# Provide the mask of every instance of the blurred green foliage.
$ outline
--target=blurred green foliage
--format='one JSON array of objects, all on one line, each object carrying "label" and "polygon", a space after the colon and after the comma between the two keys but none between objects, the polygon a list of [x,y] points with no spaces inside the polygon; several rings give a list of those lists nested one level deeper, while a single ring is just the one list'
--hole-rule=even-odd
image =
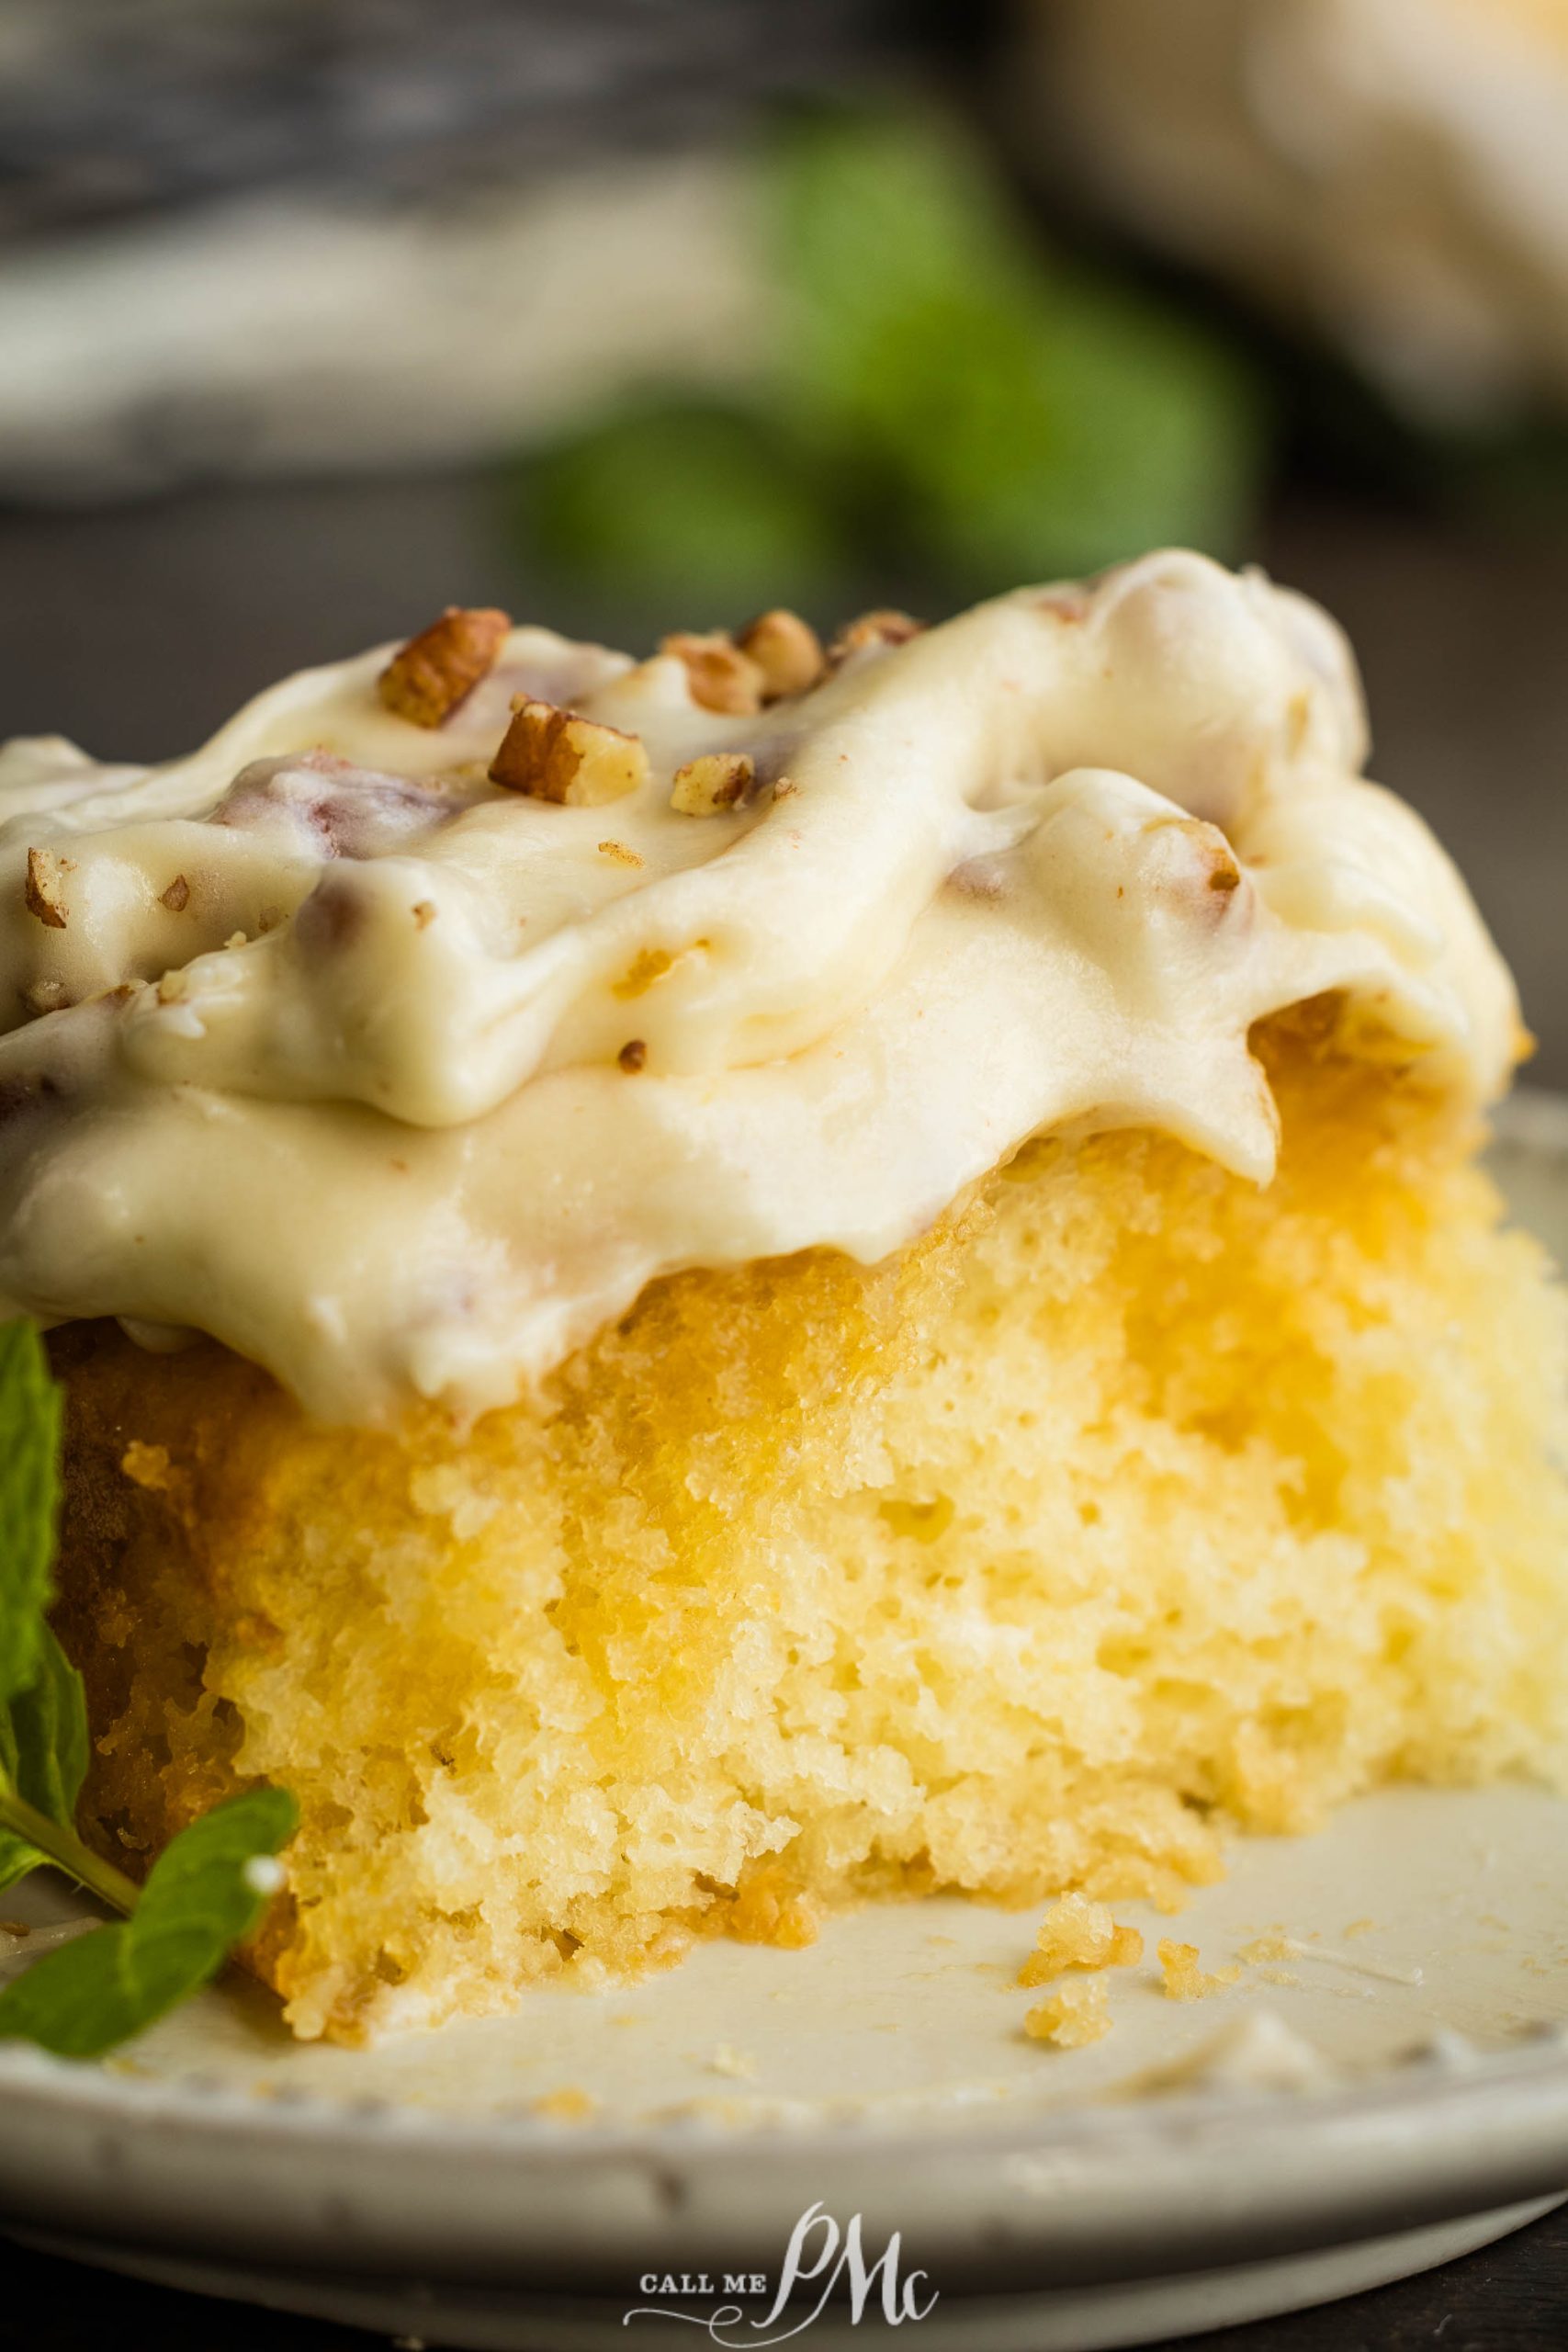
[{"label": "blurred green foliage", "polygon": [[535,550],[562,571],[630,599],[724,606],[784,597],[807,602],[838,578],[931,581],[942,592],[967,595],[1095,567],[1168,540],[1232,554],[1252,510],[1263,457],[1261,402],[1252,377],[1227,349],[1163,303],[1044,254],[974,142],[944,118],[819,114],[782,127],[759,168],[780,322],[773,358],[747,404],[720,405],[651,392],[523,470],[523,515]]}]

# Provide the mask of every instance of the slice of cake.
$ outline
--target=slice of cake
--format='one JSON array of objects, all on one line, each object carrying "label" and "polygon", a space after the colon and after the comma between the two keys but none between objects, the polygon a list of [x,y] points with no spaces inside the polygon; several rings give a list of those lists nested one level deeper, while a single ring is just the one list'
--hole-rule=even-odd
[{"label": "slice of cake", "polygon": [[1511,986],[1458,878],[1417,818],[1359,775],[1363,726],[1351,662],[1328,620],[1261,580],[1167,553],[1079,586],[1021,592],[932,630],[871,615],[827,652],[787,614],[632,662],[483,613],[449,612],[415,641],[283,684],[183,763],[107,771],[56,741],[0,755],[0,1294],[54,1324],[71,1425],[59,1629],[86,1675],[97,1747],[85,1800],[88,1833],[133,1870],[190,1814],[258,1776],[292,1789],[304,1819],[258,1965],[300,2034],[350,2039],[509,2006],[538,1977],[624,1975],[713,1932],[795,1945],[839,1903],[941,1888],[1028,1903],[1066,1891],[1177,1905],[1236,1826],[1295,1830],[1388,1777],[1564,1776],[1568,1716],[1568,1532],[1561,1299],[1474,1157],[1521,1040]]}]

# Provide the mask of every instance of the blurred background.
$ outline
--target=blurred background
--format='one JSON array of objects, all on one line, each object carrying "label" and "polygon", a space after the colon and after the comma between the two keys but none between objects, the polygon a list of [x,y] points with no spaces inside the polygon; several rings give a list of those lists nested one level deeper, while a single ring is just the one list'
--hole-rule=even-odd
[{"label": "blurred background", "polygon": [[631,647],[791,601],[823,624],[878,603],[936,616],[978,594],[1111,561],[1170,538],[1266,567],[1325,600],[1350,629],[1368,677],[1378,775],[1422,808],[1460,858],[1521,979],[1545,1082],[1568,1076],[1568,0],[0,0],[0,733],[62,731],[108,758],[173,755],[278,673],[412,630],[446,602],[485,603]]}]

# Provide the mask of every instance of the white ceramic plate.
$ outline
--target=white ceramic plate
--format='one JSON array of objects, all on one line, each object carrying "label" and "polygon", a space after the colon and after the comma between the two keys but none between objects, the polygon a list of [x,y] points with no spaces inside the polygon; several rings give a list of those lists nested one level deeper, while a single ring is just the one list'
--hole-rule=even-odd
[{"label": "white ceramic plate", "polygon": [[[844,2234],[857,2214],[868,2269],[897,2232],[897,2272],[918,2352],[1109,2346],[1264,2314],[1399,2277],[1498,2234],[1568,2188],[1568,1804],[1528,1788],[1390,1791],[1347,1809],[1320,1838],[1243,1843],[1224,1884],[1202,1892],[1175,1925],[1133,1905],[1117,1911],[1145,1929],[1150,1960],[1112,1978],[1113,2033],[1093,2048],[1063,2053],[1024,2039],[1016,1974],[1036,1917],[946,1901],[879,1908],[834,1923],[807,1952],[709,1945],[671,1974],[612,1995],[541,1990],[515,2018],[455,2027],[367,2054],[288,2042],[259,1991],[229,1984],[168,2020],[117,2063],[72,2068],[19,2047],[0,2050],[0,2211],[34,2240],[160,2278],[457,2344],[569,2352],[714,2317],[717,2342],[767,2344],[804,2323],[817,2343],[859,2340],[843,2246],[769,2327],[792,2233],[812,2207]],[[1529,1096],[1512,1109],[1496,1160],[1521,1214],[1568,1257],[1568,1105]],[[1152,1949],[1164,1933],[1194,1942],[1215,1971],[1263,1937],[1289,1939],[1285,1956],[1241,1962],[1236,1984],[1190,2006],[1163,1998]],[[41,1880],[6,1896],[6,1912],[45,1923],[75,1917],[73,1897]],[[863,2326],[880,2315],[891,2264],[873,2279]],[[803,2267],[825,2252],[826,2219],[803,2242]]]}]

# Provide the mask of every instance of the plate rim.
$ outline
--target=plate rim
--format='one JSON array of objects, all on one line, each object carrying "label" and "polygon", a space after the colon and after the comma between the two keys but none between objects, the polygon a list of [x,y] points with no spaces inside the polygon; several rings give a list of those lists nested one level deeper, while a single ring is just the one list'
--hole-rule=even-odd
[{"label": "plate rim", "polygon": [[1083,2284],[1199,2269],[1355,2241],[1562,2191],[1568,2185],[1568,2050],[1529,2041],[1457,2070],[1436,2059],[1348,2089],[1301,2093],[1215,2091],[1102,2107],[1088,2102],[953,2133],[840,2125],[739,2133],[711,2121],[600,2132],[530,2117],[451,2118],[386,2101],[360,2112],[310,2101],[260,2099],[228,2085],[97,2083],[39,2052],[33,2081],[6,2084],[7,2131],[0,2143],[0,2206],[7,2222],[103,2236],[107,2191],[118,2202],[117,2242],[285,2261],[291,2268],[529,2282],[603,2278],[608,2267],[690,2267],[720,2247],[728,2265],[779,2254],[792,2217],[818,2199],[861,2210],[870,2243],[898,2230],[945,2273]]}]

